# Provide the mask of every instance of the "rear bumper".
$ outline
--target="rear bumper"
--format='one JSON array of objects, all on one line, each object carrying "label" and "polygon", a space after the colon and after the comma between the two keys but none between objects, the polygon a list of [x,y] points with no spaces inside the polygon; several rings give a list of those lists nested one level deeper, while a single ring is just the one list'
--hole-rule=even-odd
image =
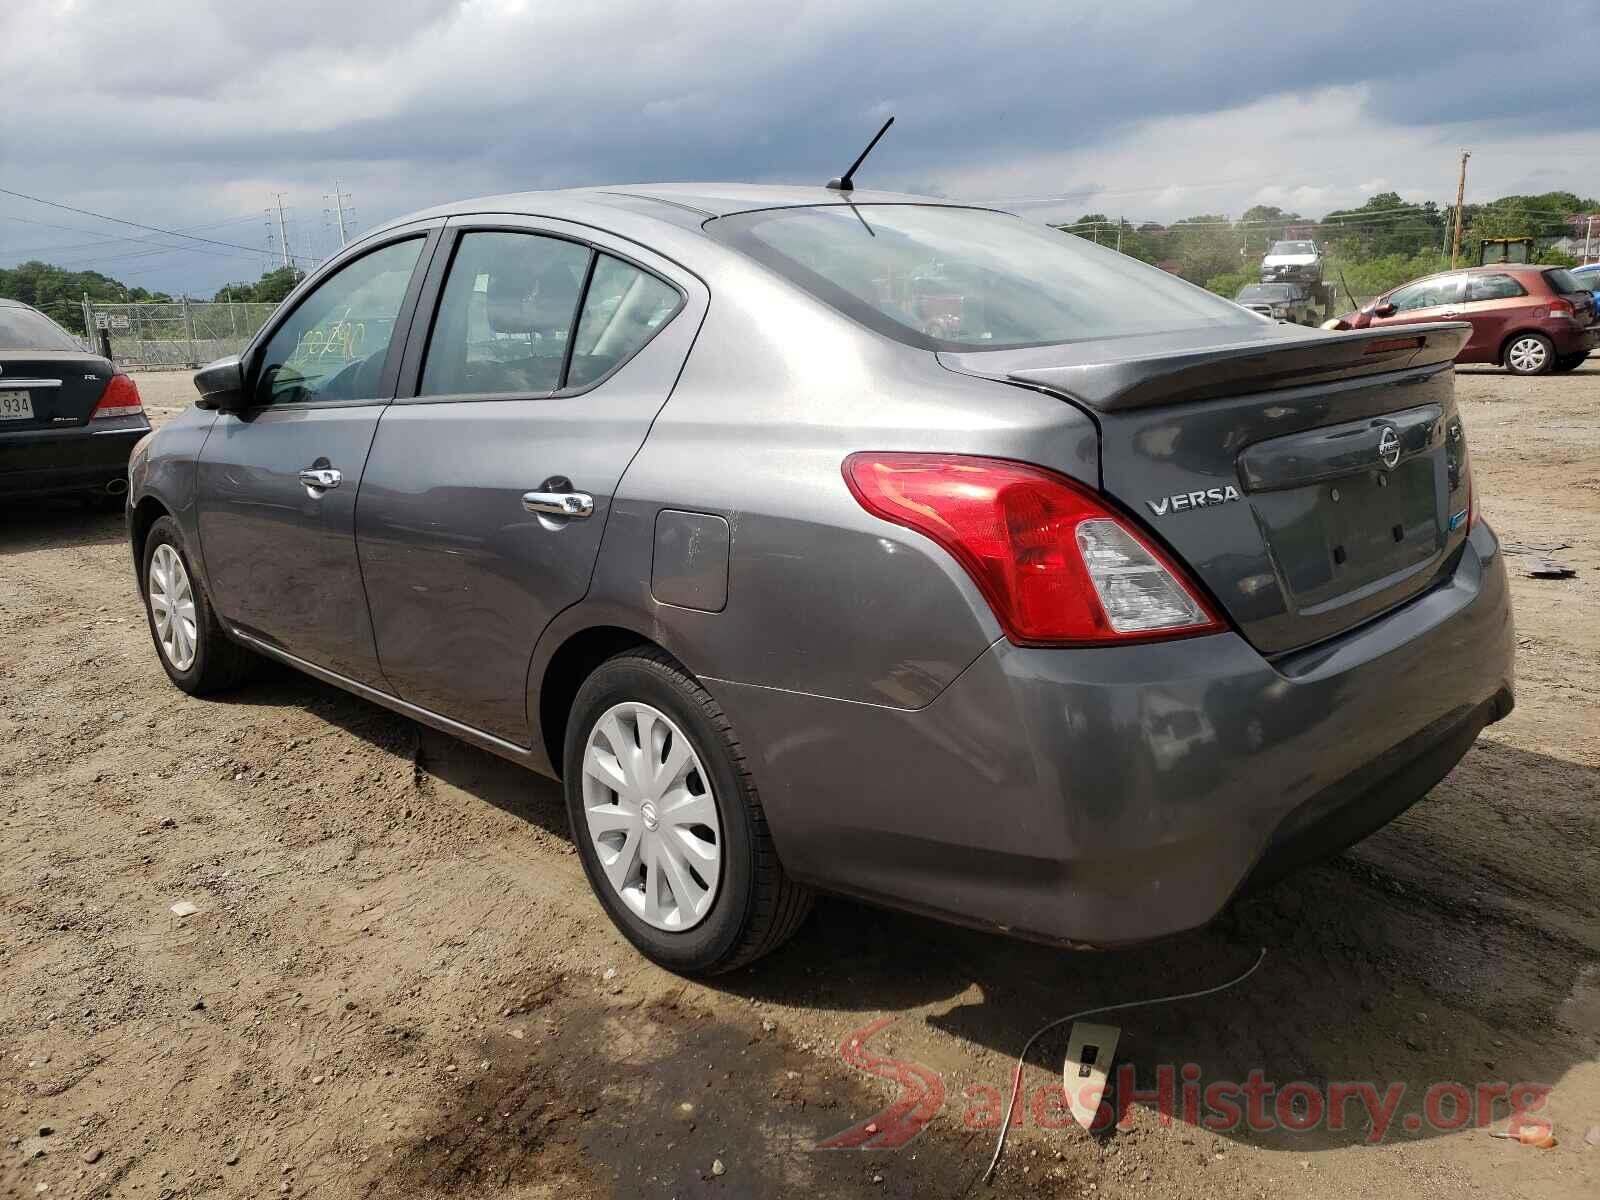
[{"label": "rear bumper", "polygon": [[129,417],[104,423],[110,428],[95,428],[98,423],[62,430],[0,436],[0,497],[38,496],[84,492],[104,492],[115,480],[127,481],[129,458],[135,444],[151,430],[147,419]]},{"label": "rear bumper", "polygon": [[1265,878],[1363,837],[1420,797],[1461,758],[1482,726],[1511,710],[1514,633],[1504,569],[1493,533],[1482,523],[1474,529],[1451,581],[1349,634],[1270,664],[1236,634],[1102,650],[1041,650],[996,643],[926,708],[910,711],[847,703],[761,687],[706,681],[733,717],[751,760],[778,849],[791,873],[813,885],[955,920],[1063,942],[1108,946],[1151,939],[1208,922],[1252,874]]},{"label": "rear bumper", "polygon": [[1600,344],[1600,322],[1585,327],[1566,320],[1562,322],[1551,322],[1552,336],[1557,354],[1565,356],[1570,354],[1591,352]]}]

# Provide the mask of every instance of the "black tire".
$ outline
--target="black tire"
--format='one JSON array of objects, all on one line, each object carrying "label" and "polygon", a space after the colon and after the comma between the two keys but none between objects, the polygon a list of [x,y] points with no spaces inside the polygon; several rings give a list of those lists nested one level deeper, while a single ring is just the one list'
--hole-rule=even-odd
[{"label": "black tire", "polygon": [[1588,351],[1579,353],[1557,356],[1553,368],[1555,373],[1567,373],[1575,370],[1583,364],[1589,356]]},{"label": "black tire", "polygon": [[1552,342],[1544,335],[1530,332],[1523,332],[1512,336],[1505,345],[1502,357],[1503,366],[1511,373],[1523,376],[1534,376],[1548,373],[1553,367],[1556,359]]},{"label": "black tire", "polygon": [[[203,581],[195,570],[184,546],[180,529],[171,516],[162,516],[151,526],[144,546],[139,583],[150,631],[157,656],[168,676],[177,687],[191,695],[207,694],[235,687],[246,679],[260,661],[253,653],[227,635],[213,609]],[[188,579],[194,602],[196,634],[194,660],[184,670],[175,666],[162,646],[150,600],[151,563],[159,547],[171,546],[180,559]]]},{"label": "black tire", "polygon": [[[601,664],[581,686],[573,703],[563,750],[563,780],[573,840],[593,890],[611,919],[642,955],[663,968],[684,975],[709,975],[737,969],[774,950],[797,930],[811,909],[811,892],[788,877],[775,851],[757,790],[731,723],[711,695],[669,655],[659,650],[641,649],[620,653]],[[707,775],[720,826],[721,869],[711,906],[697,924],[682,932],[662,930],[646,922],[628,906],[605,875],[584,815],[583,756],[593,728],[612,707],[632,701],[645,704],[662,712],[685,732]]]}]

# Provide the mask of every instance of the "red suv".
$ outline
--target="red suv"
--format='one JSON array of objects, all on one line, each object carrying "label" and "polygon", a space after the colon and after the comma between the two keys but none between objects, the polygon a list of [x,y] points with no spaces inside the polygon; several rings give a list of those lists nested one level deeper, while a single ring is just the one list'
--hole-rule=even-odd
[{"label": "red suv", "polygon": [[1474,327],[1471,336],[1455,360],[1459,363],[1498,363],[1514,374],[1527,375],[1571,371],[1581,364],[1600,340],[1595,297],[1567,269],[1513,264],[1495,264],[1434,275],[1404,285],[1376,298],[1362,309],[1339,318],[1339,328],[1354,329],[1447,320],[1466,320]]}]

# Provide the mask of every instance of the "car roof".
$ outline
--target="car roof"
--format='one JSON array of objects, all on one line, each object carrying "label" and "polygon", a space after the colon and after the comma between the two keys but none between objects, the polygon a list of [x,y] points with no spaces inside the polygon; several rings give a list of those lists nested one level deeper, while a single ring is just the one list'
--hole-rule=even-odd
[{"label": "car roof", "polygon": [[636,217],[645,215],[686,227],[698,227],[711,219],[736,213],[782,208],[855,204],[917,204],[981,209],[987,207],[921,195],[874,190],[838,191],[822,186],[679,182],[673,183],[630,184],[496,194],[452,202],[395,219],[374,232],[415,221],[441,217],[487,213],[574,218],[601,208]]}]

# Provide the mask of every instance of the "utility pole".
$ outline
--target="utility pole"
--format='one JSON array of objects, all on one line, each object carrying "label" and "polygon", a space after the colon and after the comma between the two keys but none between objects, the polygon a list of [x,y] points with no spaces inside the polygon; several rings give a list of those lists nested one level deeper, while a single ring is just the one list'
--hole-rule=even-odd
[{"label": "utility pole", "polygon": [[1124,218],[1119,215],[1118,221],[1116,247],[1117,252],[1121,254],[1122,248],[1122,239],[1124,223]]},{"label": "utility pole", "polygon": [[1462,234],[1462,213],[1467,162],[1470,157],[1470,151],[1463,150],[1461,154],[1457,196],[1451,254],[1451,268],[1455,269],[1458,265]]},{"label": "utility pole", "polygon": [[347,244],[348,238],[344,205],[349,196],[341,191],[339,180],[335,180],[332,197],[341,247]]},{"label": "utility pole", "polygon": [[287,240],[286,225],[283,206],[283,193],[275,193],[275,200],[282,264],[285,268],[292,266],[292,260]]},{"label": "utility pole", "polygon": [[1587,263],[1591,260],[1592,253],[1594,222],[1594,216],[1590,215],[1587,219],[1585,245],[1584,258],[1584,262]]}]

